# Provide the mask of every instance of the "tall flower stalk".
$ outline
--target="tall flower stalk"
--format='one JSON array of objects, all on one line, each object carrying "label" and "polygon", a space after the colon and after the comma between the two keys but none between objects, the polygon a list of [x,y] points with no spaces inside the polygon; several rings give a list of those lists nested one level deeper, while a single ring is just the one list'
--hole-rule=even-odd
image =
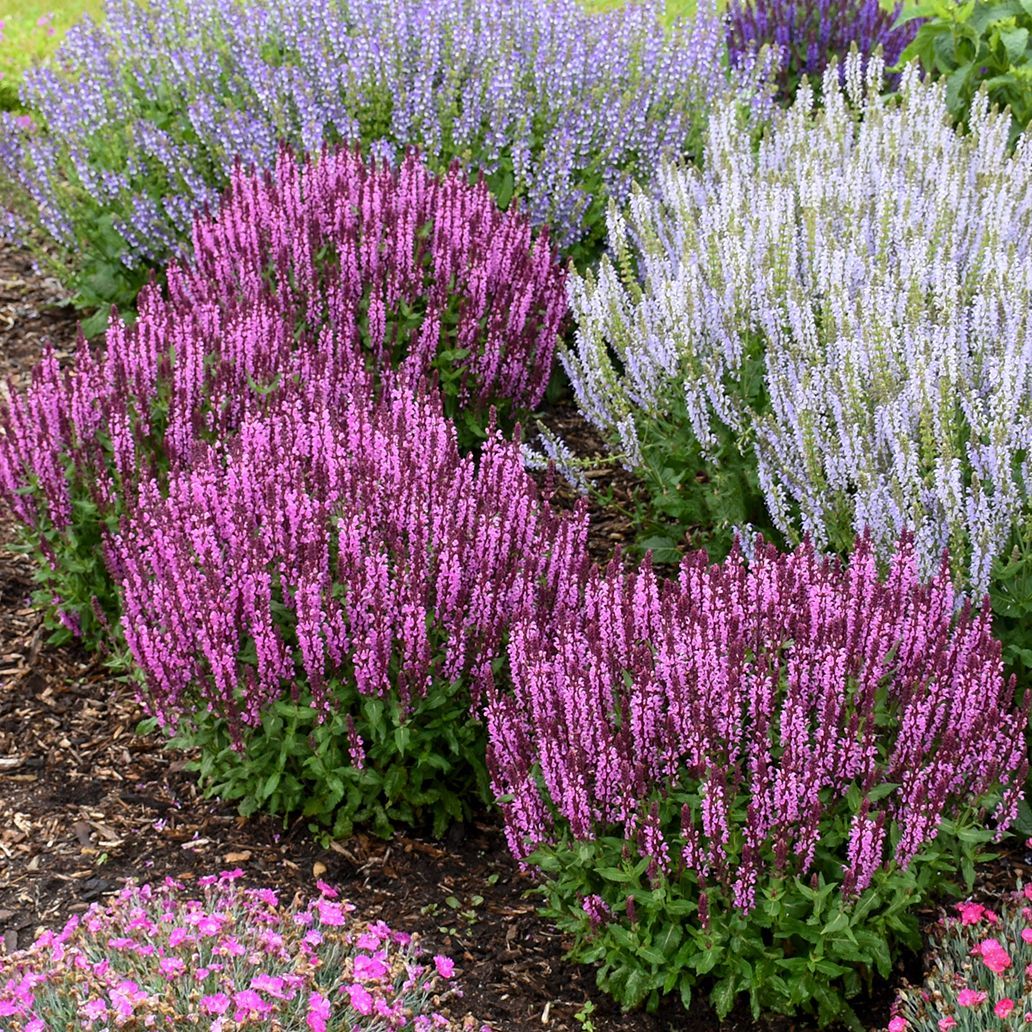
[{"label": "tall flower stalk", "polygon": [[166,291],[153,284],[141,294],[136,324],[112,321],[103,352],[82,342],[71,368],[62,371],[50,353],[40,362],[30,387],[0,403],[0,495],[24,527],[27,543],[38,552],[42,599],[72,631],[95,643],[119,613],[113,586],[102,560],[105,539],[131,505],[138,481],[190,464],[200,443],[224,440],[281,388],[298,383],[314,403],[343,406],[353,393],[373,391],[378,377],[395,366],[413,384],[432,373],[439,381],[449,415],[462,415],[464,429],[482,437],[491,405],[508,416],[540,402],[551,371],[554,349],[566,311],[565,276],[544,234],[535,238],[525,215],[501,212],[483,184],[470,184],[458,169],[438,178],[410,153],[397,169],[366,161],[349,150],[300,163],[284,150],[273,172],[250,174],[238,169],[219,215],[199,217],[194,226],[192,259],[169,266]]},{"label": "tall flower stalk", "polygon": [[912,541],[904,541],[882,579],[871,539],[863,538],[846,562],[820,555],[808,544],[788,554],[760,542],[748,563],[737,550],[716,566],[698,552],[684,558],[676,578],[662,579],[648,565],[628,574],[616,564],[589,577],[581,604],[556,613],[541,609],[514,625],[509,648],[513,692],[496,694],[488,710],[489,763],[511,850],[539,875],[547,913],[574,937],[577,956],[600,964],[599,982],[628,1007],[678,989],[687,1003],[696,984],[712,979],[714,1003],[723,1015],[741,992],[750,997],[754,1011],[812,1009],[825,1021],[852,1017],[847,1001],[877,969],[886,978],[894,948],[919,941],[914,908],[946,879],[971,866],[970,844],[988,840],[987,823],[1002,831],[1014,817],[1028,767],[1024,738],[1030,699],[1015,707],[988,615],[957,607],[948,569],[924,583]]}]

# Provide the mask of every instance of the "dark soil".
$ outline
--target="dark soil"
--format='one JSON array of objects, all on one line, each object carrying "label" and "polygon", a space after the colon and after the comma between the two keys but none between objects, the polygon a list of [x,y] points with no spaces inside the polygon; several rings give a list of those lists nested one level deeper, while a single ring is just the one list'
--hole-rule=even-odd
[{"label": "dark soil", "polygon": [[[564,961],[564,941],[536,914],[528,880],[516,868],[491,815],[451,831],[445,841],[401,835],[388,842],[360,835],[324,850],[314,842],[301,821],[286,828],[269,818],[243,819],[225,804],[203,798],[183,756],[165,751],[159,735],[137,736],[135,727],[144,714],[130,685],[111,676],[101,661],[73,647],[48,647],[39,615],[26,602],[31,589],[29,562],[1,547],[14,539],[13,523],[0,514],[0,950],[25,947],[42,928],[60,926],[68,916],[117,891],[128,877],[142,881],[173,875],[185,881],[229,867],[243,867],[249,883],[311,894],[317,876],[338,884],[364,918],[422,934],[426,947],[455,957],[466,996],[461,1006],[500,1032],[516,1032],[539,1027],[564,1032],[581,1027],[575,1016],[587,1001],[595,1007],[591,1019],[596,1030],[722,1032],[810,1032],[809,1024],[784,1020],[756,1025],[744,1012],[721,1025],[702,1003],[686,1013],[674,1004],[655,1015],[622,1015],[594,985],[593,972]],[[46,338],[65,356],[74,346],[77,325],[56,284],[35,275],[23,254],[0,248],[0,374],[22,385]],[[629,540],[627,520],[617,511],[596,505],[593,551],[602,560]],[[559,406],[548,421],[581,456],[602,455],[601,445],[569,406]],[[1019,873],[1029,877],[1024,855],[1009,854],[985,873],[983,895],[993,896],[1012,888]],[[624,509],[631,505],[633,485],[628,476],[601,462],[593,477],[608,477],[613,496]],[[888,987],[862,1005],[869,1028],[885,1027],[891,994]]]}]

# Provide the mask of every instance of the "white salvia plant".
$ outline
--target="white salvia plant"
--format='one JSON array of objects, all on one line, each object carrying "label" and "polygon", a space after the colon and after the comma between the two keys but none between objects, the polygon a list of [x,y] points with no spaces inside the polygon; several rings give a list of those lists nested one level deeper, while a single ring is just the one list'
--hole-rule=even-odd
[{"label": "white salvia plant", "polygon": [[942,85],[921,82],[913,66],[903,74],[898,97],[881,94],[882,66],[872,59],[865,75],[856,54],[847,60],[843,84],[835,67],[827,70],[820,109],[808,87],[758,147],[730,104],[718,110],[709,127],[704,170],[667,164],[653,193],[636,192],[625,212],[610,210],[608,228],[613,258],[570,286],[579,331],[564,360],[584,415],[611,438],[631,468],[644,462],[639,440],[647,423],[685,411],[685,428],[711,456],[722,423],[754,460],[772,521],[791,541],[808,532],[819,545],[843,549],[865,528],[887,555],[904,529],[913,532],[926,573],[936,568],[947,546],[964,586],[980,595],[988,589],[992,564],[1020,522],[1028,526],[1032,441],[1032,138],[1008,152],[1008,117],[976,103],[967,133],[952,128]]}]

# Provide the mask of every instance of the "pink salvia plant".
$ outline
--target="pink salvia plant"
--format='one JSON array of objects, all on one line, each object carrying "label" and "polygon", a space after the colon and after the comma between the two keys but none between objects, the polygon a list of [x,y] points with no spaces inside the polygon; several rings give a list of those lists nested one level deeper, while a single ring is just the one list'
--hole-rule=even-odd
[{"label": "pink salvia plant", "polygon": [[[141,485],[137,505],[110,549],[123,600],[125,639],[146,679],[147,703],[161,724],[172,724],[204,704],[234,724],[257,725],[263,706],[304,685],[311,693],[313,707],[329,714],[341,683],[365,696],[392,694],[406,710],[434,684],[466,683],[474,700],[492,688],[492,665],[504,652],[504,636],[512,619],[542,603],[560,610],[576,597],[576,578],[585,565],[586,517],[554,514],[523,467],[518,444],[491,433],[477,462],[458,449],[455,428],[442,414],[439,395],[389,383],[377,399],[362,391],[335,405],[315,404],[302,392],[286,392],[267,415],[246,419],[233,440],[222,446],[196,446],[189,466]],[[353,761],[362,763],[362,744],[354,741]]]},{"label": "pink salvia plant", "polygon": [[284,384],[299,384],[312,402],[337,407],[356,390],[368,391],[384,366],[399,365],[410,382],[432,372],[439,377],[449,414],[468,406],[483,425],[489,401],[507,410],[536,405],[548,381],[554,344],[565,312],[565,276],[544,236],[533,239],[528,221],[516,211],[500,213],[483,184],[472,184],[457,170],[437,179],[411,153],[397,169],[367,163],[348,150],[301,164],[284,151],[273,174],[248,175],[238,170],[219,216],[197,221],[192,258],[169,266],[165,294],[155,284],[141,292],[136,324],[112,320],[102,354],[82,342],[70,370],[62,372],[52,352],[44,355],[28,390],[0,404],[0,493],[41,555],[41,580],[67,626],[83,629],[88,644],[103,636],[103,626],[118,615],[110,580],[100,561],[106,537],[131,502],[137,482],[190,463],[198,444],[227,436]]},{"label": "pink salvia plant", "polygon": [[[886,864],[904,869],[946,820],[995,793],[994,821],[1002,829],[1015,813],[1027,767],[1024,744],[1029,704],[1015,708],[987,613],[959,610],[946,568],[930,584],[920,581],[913,546],[903,541],[884,580],[878,574],[871,541],[863,539],[845,565],[804,546],[787,555],[761,543],[748,564],[737,550],[721,565],[709,565],[702,553],[684,558],[677,579],[661,580],[648,565],[628,574],[616,566],[591,574],[581,604],[556,613],[543,608],[515,624],[509,649],[514,694],[495,697],[488,708],[489,762],[511,849],[521,860],[565,830],[576,841],[617,833],[649,863],[650,877],[689,875],[740,911],[747,915],[757,902],[757,882],[810,873],[830,817],[843,812],[849,825],[839,866],[844,896],[859,895]],[[671,814],[669,799],[687,800]]]},{"label": "pink salvia plant", "polygon": [[0,958],[0,1027],[7,1032],[46,1032],[58,1029],[100,1030],[114,1028],[178,1029],[193,1026],[214,1032],[274,1028],[304,1032],[353,1032],[360,1029],[452,1030],[490,1032],[468,1015],[457,1019],[439,1013],[461,995],[447,986],[453,969],[450,958],[422,956],[415,938],[379,922],[361,922],[333,887],[319,882],[320,896],[303,907],[266,888],[242,888],[240,869],[200,878],[194,887],[169,878],[159,885],[126,886],[106,907],[94,903],[84,915],[72,917],[60,932],[44,931],[29,949]]},{"label": "pink salvia plant", "polygon": [[411,151],[397,169],[381,164],[368,165],[357,152],[346,150],[302,164],[284,150],[273,173],[253,174],[237,170],[217,216],[193,224],[193,263],[170,271],[169,290],[173,303],[187,306],[239,296],[249,301],[264,299],[272,286],[278,301],[308,327],[332,326],[348,346],[370,351],[376,366],[403,365],[419,377],[435,366],[441,349],[460,353],[446,362],[457,367],[457,401],[482,409],[494,402],[528,410],[540,403],[551,372],[554,351],[566,310],[565,273],[543,230],[535,240],[529,219],[514,208],[502,213],[482,180],[471,185],[468,174],[456,165],[443,177],[434,176]]}]

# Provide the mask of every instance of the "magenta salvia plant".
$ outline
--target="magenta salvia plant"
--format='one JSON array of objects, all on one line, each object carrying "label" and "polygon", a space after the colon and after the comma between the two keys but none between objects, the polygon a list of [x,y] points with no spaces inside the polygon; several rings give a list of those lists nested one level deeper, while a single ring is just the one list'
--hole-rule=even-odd
[{"label": "magenta salvia plant", "polygon": [[924,583],[911,544],[904,542],[881,581],[870,540],[861,540],[847,563],[818,555],[808,544],[787,555],[761,542],[748,564],[736,549],[724,563],[710,566],[701,552],[684,558],[677,579],[660,580],[648,565],[627,575],[617,566],[589,577],[582,604],[516,622],[509,648],[514,695],[497,695],[488,707],[489,765],[513,854],[541,872],[547,912],[575,937],[577,956],[600,963],[599,982],[628,1006],[678,989],[687,1002],[697,981],[708,975],[715,1004],[723,1014],[746,992],[755,1011],[815,1009],[822,1020],[850,1019],[848,1002],[875,970],[887,976],[895,944],[919,941],[914,907],[958,868],[970,875],[971,850],[1014,817],[1027,767],[1024,738],[1028,709],[1014,707],[988,617],[957,609],[947,569]]},{"label": "magenta salvia plant", "polygon": [[773,46],[779,58],[777,77],[782,96],[791,97],[804,74],[818,85],[827,66],[835,59],[843,60],[854,46],[865,56],[879,49],[887,66],[893,66],[917,33],[919,22],[913,21],[897,26],[896,22],[903,10],[902,0],[889,9],[879,0],[731,0],[727,14],[727,41],[733,63],[751,62],[756,52],[764,45]]},{"label": "magenta salvia plant", "polygon": [[60,932],[44,931],[30,948],[0,958],[0,1026],[7,1032],[40,1032],[71,1028],[92,1032],[115,1027],[178,1029],[188,1026],[214,1031],[279,1028],[287,1032],[350,1032],[388,1028],[427,1032],[431,1029],[489,1032],[469,1015],[455,1020],[438,1012],[462,995],[448,986],[456,965],[447,955],[422,956],[417,938],[378,922],[360,922],[334,887],[319,881],[319,896],[305,906],[282,902],[277,891],[241,887],[242,870],[237,869],[199,878],[194,887],[168,877],[161,885],[127,885],[106,907],[94,903],[83,916],[73,916]]},{"label": "magenta salvia plant", "polygon": [[511,620],[540,604],[561,609],[585,565],[586,518],[554,514],[523,467],[519,445],[492,434],[476,462],[458,451],[454,427],[442,414],[438,397],[392,386],[375,402],[360,394],[341,404],[312,407],[304,397],[288,398],[272,414],[246,421],[231,444],[195,448],[192,463],[167,479],[142,484],[137,505],[110,549],[123,601],[124,637],[145,679],[144,703],[160,723],[203,751],[201,770],[222,796],[285,814],[300,810],[344,836],[356,820],[385,832],[396,822],[419,822],[431,814],[438,831],[487,791],[482,727],[471,718],[470,706],[491,690]]},{"label": "magenta salvia plant", "polygon": [[62,373],[52,355],[43,358],[26,393],[13,395],[0,406],[0,494],[26,529],[30,545],[40,553],[40,601],[54,606],[69,630],[96,644],[119,611],[102,559],[103,543],[139,479],[189,462],[198,443],[227,435],[279,385],[300,382],[312,399],[340,405],[359,381],[369,390],[364,370],[398,364],[414,381],[428,372],[438,376],[450,415],[462,407],[469,429],[481,433],[489,402],[509,411],[537,404],[545,388],[565,304],[564,274],[543,236],[533,241],[527,219],[498,211],[484,185],[471,185],[456,171],[438,180],[410,154],[397,170],[365,163],[347,150],[300,166],[284,151],[273,175],[237,174],[219,218],[201,218],[194,227],[194,260],[169,267],[167,294],[152,285],[141,294],[137,324],[111,323],[103,354],[82,345],[70,370]]}]

